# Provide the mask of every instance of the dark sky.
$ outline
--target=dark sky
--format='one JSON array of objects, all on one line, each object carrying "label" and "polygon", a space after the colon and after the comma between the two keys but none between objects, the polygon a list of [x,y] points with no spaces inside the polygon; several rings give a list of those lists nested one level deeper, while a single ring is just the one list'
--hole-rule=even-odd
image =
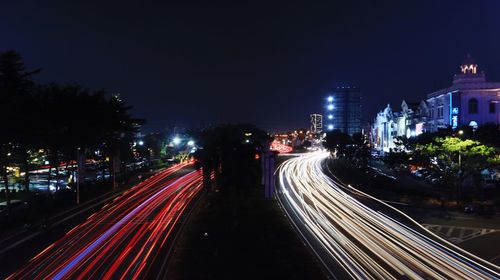
[{"label": "dark sky", "polygon": [[223,122],[252,122],[265,129],[282,129],[308,125],[308,114],[322,111],[321,103],[330,88],[346,85],[356,85],[361,89],[364,100],[364,120],[371,120],[388,102],[398,109],[402,98],[416,102],[430,92],[449,85],[453,75],[468,52],[473,56],[490,81],[500,81],[500,1],[340,1],[304,2],[286,1],[182,1],[178,3],[167,1],[27,1],[2,1],[0,8],[0,50],[14,49],[22,53],[28,66],[44,68],[37,80],[44,82],[80,83],[94,89],[104,89],[119,94],[134,107],[134,116],[148,119],[148,130],[158,130],[170,125],[194,127]]}]

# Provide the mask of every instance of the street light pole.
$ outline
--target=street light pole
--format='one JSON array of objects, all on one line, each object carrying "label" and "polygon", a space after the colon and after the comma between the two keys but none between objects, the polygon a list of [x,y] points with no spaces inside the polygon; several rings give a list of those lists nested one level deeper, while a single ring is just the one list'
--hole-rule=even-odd
[{"label": "street light pole", "polygon": [[76,190],[77,194],[76,195],[76,203],[79,204],[80,202],[80,179],[81,181],[80,174],[81,176],[80,168],[81,170],[80,161],[80,149],[78,146],[77,151],[77,175],[76,186],[77,184]]},{"label": "street light pole", "polygon": [[[456,182],[457,200],[457,206],[459,206],[461,198],[461,182],[459,181]],[[462,176],[461,171],[461,149],[459,149],[458,152],[458,177]],[[463,129],[458,131],[459,137],[463,135],[464,133]]]}]

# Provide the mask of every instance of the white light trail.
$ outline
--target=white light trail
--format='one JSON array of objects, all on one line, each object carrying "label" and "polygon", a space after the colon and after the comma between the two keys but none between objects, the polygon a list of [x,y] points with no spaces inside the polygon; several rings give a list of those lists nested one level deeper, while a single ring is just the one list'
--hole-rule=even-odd
[{"label": "white light trail", "polygon": [[[288,205],[285,210],[292,219],[298,219],[310,234],[331,258],[335,260],[353,279],[500,279],[500,268],[463,250],[431,233],[402,212],[371,196],[345,185],[325,174],[323,164],[328,157],[328,153],[318,152],[290,159],[283,163],[277,171],[279,177],[278,192],[278,199]],[[381,205],[404,219],[405,224],[369,207],[349,194],[355,193],[369,199],[371,203]]]}]

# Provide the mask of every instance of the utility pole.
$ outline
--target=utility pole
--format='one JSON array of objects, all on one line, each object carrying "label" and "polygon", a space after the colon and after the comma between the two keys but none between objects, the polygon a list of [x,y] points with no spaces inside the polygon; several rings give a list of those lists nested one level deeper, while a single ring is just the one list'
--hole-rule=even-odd
[{"label": "utility pole", "polygon": [[80,154],[80,147],[78,147],[77,150],[77,169],[76,192],[77,192],[76,197],[76,203],[79,204],[80,202],[80,183],[81,177],[79,176],[83,175],[81,171],[82,166]]},{"label": "utility pole", "polygon": [[262,153],[262,158],[261,156],[262,164],[262,180],[264,184],[265,192],[265,198],[274,198],[274,178],[275,163],[274,154],[270,150],[270,146],[267,142]]}]

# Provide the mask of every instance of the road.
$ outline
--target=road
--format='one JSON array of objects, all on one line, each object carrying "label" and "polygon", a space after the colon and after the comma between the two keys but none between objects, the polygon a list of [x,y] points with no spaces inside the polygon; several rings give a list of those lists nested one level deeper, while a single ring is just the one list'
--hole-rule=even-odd
[{"label": "road", "polygon": [[280,203],[296,228],[321,261],[329,271],[337,271],[340,266],[346,274],[331,273],[332,278],[343,279],[347,277],[354,279],[500,279],[500,268],[471,254],[434,234],[397,209],[371,196],[342,183],[327,175],[325,163],[329,155],[324,152],[317,152],[296,157],[284,162],[277,170],[278,178],[277,195]]},{"label": "road", "polygon": [[33,258],[24,266],[11,275],[6,279],[129,279],[146,278],[163,261],[158,259],[158,255],[166,255],[162,252],[172,239],[172,234],[176,228],[176,223],[182,216],[187,207],[202,187],[202,176],[201,171],[192,171],[182,176],[171,176],[176,172],[186,166],[181,164],[169,168],[151,177],[129,190],[106,205],[99,211],[88,217],[86,221],[72,229],[63,237],[49,246]]}]

